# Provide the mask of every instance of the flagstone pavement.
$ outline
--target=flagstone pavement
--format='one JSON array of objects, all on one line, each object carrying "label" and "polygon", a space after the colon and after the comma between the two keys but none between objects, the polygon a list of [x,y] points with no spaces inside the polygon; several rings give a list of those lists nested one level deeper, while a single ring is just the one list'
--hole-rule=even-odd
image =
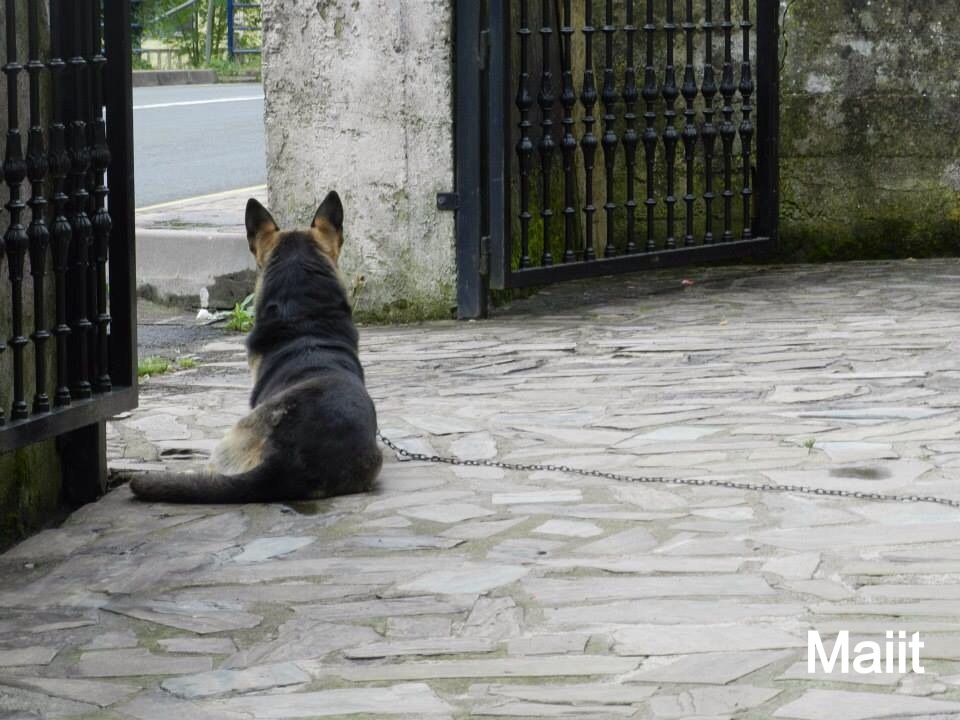
[{"label": "flagstone pavement", "polygon": [[[125,486],[0,556],[0,718],[264,719],[269,718],[780,718],[810,720],[960,717],[960,511],[941,506],[897,504],[709,488],[624,484],[582,476],[405,462],[388,453],[377,492],[299,505],[175,506],[135,503]],[[960,497],[960,261],[936,261],[666,272],[567,285],[499,310],[491,321],[362,329],[363,358],[383,431],[411,450],[475,459],[558,464],[615,472]],[[145,381],[140,409],[112,424],[109,441],[114,468],[191,467],[204,461],[225,429],[243,413],[250,385],[239,335],[198,347],[196,367]],[[869,675],[806,673],[807,632],[814,628],[830,647],[838,631],[882,641],[886,630],[921,632],[924,672]]]}]

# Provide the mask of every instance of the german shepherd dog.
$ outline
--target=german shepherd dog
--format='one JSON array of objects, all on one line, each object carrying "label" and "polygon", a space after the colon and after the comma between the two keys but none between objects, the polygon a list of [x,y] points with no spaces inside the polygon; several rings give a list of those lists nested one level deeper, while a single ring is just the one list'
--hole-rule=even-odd
[{"label": "german shepherd dog", "polygon": [[247,238],[259,270],[254,326],[247,340],[248,358],[256,380],[251,399],[252,411],[232,428],[215,451],[209,471],[201,473],[150,473],[133,479],[130,484],[135,495],[142,500],[185,503],[230,503],[301,500],[367,491],[373,486],[383,460],[376,441],[377,423],[374,405],[365,387],[363,370],[358,357],[358,336],[347,295],[336,265],[343,242],[343,209],[339,196],[331,191],[319,208],[308,230],[281,232],[270,213],[255,199],[249,199],[246,210]]}]

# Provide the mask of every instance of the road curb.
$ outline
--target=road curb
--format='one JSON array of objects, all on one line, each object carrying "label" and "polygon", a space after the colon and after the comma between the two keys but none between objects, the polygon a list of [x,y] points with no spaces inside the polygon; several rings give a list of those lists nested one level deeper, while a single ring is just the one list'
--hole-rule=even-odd
[{"label": "road curb", "polygon": [[255,264],[244,235],[240,233],[205,231],[201,229],[175,230],[148,228],[137,228],[137,263],[138,293],[150,299],[181,305],[196,305],[204,289],[208,290],[211,308],[229,308],[252,292],[255,282]]},{"label": "road curb", "polygon": [[217,72],[211,70],[162,70],[156,71],[152,70],[134,71],[132,75],[132,87],[149,87],[175,85],[206,84],[215,84],[218,80]]}]

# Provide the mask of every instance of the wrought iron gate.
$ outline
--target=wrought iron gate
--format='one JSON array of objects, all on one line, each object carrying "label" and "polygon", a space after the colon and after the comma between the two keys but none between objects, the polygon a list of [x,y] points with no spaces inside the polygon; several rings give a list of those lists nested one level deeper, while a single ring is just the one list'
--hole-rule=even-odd
[{"label": "wrought iron gate", "polygon": [[5,0],[6,54],[6,134],[3,173],[8,192],[4,233],[0,242],[0,266],[5,258],[9,282],[0,301],[0,452],[57,437],[65,476],[87,484],[88,488],[69,487],[75,495],[92,494],[105,476],[104,419],[137,405],[135,308],[130,3],[120,0]]},{"label": "wrought iron gate", "polygon": [[568,279],[754,255],[775,243],[777,218],[778,4],[777,0],[489,0],[461,0],[457,5],[457,113],[458,301],[461,318],[484,315],[486,287],[505,289]]}]

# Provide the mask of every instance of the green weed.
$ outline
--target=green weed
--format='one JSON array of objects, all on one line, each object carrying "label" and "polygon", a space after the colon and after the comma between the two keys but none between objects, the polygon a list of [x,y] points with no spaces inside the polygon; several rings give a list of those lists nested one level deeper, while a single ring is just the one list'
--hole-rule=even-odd
[{"label": "green weed", "polygon": [[255,295],[251,294],[244,299],[241,303],[237,303],[227,316],[226,327],[236,332],[247,332],[253,327],[254,317],[253,304]]}]

